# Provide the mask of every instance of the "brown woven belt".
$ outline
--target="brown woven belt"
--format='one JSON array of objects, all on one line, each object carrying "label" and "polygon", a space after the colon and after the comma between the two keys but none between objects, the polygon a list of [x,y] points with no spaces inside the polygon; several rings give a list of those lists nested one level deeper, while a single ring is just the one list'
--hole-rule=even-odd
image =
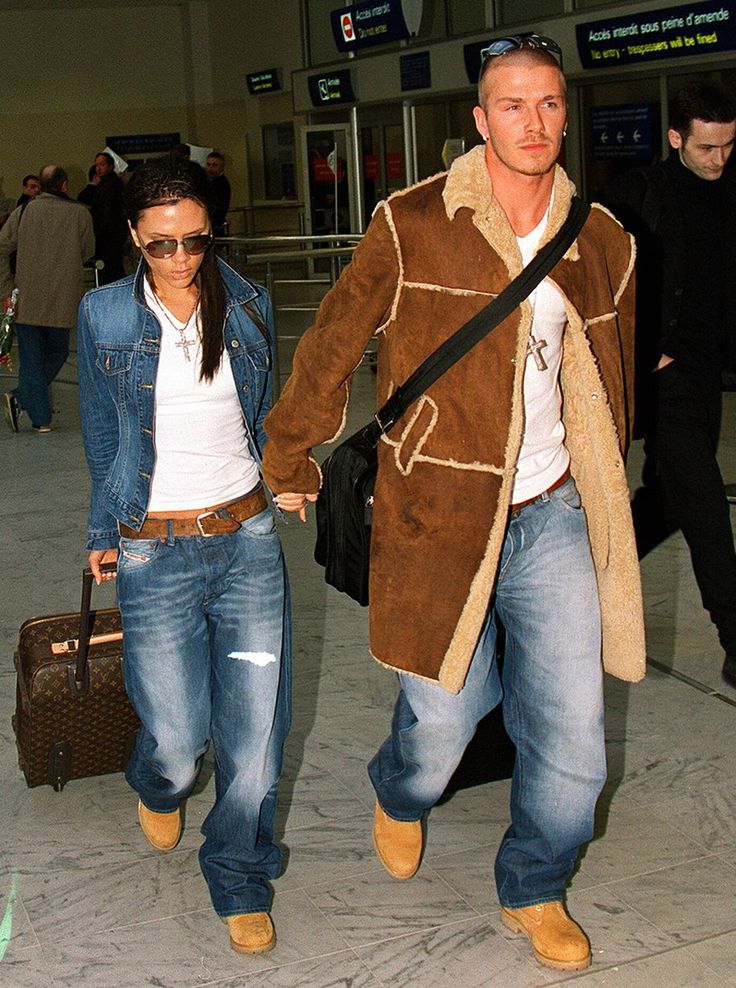
[{"label": "brown woven belt", "polygon": [[522,509],[538,500],[544,494],[548,494],[559,488],[571,478],[571,472],[568,466],[561,476],[549,487],[545,491],[541,492],[533,497],[517,503],[510,504],[510,510],[517,514]]},{"label": "brown woven belt", "polygon": [[268,505],[263,489],[260,487],[241,499],[224,505],[206,508],[173,518],[148,518],[139,531],[119,523],[120,536],[130,539],[152,539],[169,537],[169,531],[174,536],[198,536],[209,537],[217,535],[231,534],[239,529],[241,522],[263,511]]}]

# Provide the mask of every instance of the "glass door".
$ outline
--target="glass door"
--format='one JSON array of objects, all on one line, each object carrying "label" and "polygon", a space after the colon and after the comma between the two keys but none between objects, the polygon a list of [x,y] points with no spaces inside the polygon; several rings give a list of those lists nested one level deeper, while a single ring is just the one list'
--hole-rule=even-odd
[{"label": "glass door", "polygon": [[315,235],[346,234],[358,230],[355,206],[353,163],[350,147],[350,126],[346,124],[307,125],[301,129],[301,145],[303,176],[305,195],[305,217],[306,233]]}]

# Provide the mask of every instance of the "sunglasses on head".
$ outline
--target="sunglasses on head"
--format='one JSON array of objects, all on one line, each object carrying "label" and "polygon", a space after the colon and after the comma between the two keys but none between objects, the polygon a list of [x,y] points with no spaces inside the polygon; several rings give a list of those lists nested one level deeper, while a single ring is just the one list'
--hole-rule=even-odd
[{"label": "sunglasses on head", "polygon": [[174,238],[151,241],[143,246],[143,250],[152,257],[159,259],[172,257],[177,251],[180,244],[188,255],[201,255],[212,245],[213,237],[208,234],[202,234],[187,237],[180,241]]},{"label": "sunglasses on head", "polygon": [[526,48],[547,51],[553,56],[561,67],[562,63],[562,51],[559,45],[551,38],[536,34],[525,34],[527,35],[510,36],[497,39],[480,51],[481,68],[492,58],[504,55],[511,51]]}]

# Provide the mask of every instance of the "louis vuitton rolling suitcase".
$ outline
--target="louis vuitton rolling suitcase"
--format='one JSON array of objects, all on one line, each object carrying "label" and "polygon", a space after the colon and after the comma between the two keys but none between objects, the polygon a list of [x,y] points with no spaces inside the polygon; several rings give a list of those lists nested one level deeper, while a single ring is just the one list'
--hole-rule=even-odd
[{"label": "louis vuitton rolling suitcase", "polygon": [[59,792],[68,780],[123,770],[132,750],[138,721],[125,693],[122,674],[122,633],[119,611],[114,608],[92,611],[90,607],[93,576],[86,568],[82,581],[82,600],[80,612],[35,618],[25,621],[20,629],[19,644],[14,659],[17,675],[16,710],[11,722],[16,735],[20,767],[30,788],[47,783]]}]

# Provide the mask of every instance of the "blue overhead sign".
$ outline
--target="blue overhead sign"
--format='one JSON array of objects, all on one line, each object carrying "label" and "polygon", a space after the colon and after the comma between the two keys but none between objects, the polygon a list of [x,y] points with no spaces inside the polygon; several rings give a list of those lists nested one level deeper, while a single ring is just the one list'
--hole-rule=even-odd
[{"label": "blue overhead sign", "polygon": [[107,136],[105,140],[107,146],[121,156],[136,154],[158,153],[165,152],[181,142],[181,134],[176,132],[157,133],[130,135]]},{"label": "blue overhead sign", "polygon": [[576,26],[576,38],[580,60],[584,68],[609,68],[613,66],[688,56],[717,53],[736,49],[736,5],[733,0],[722,2],[709,0],[675,7],[656,8],[647,13],[641,13],[581,23]]},{"label": "blue overhead sign", "polygon": [[400,73],[400,84],[402,92],[427,88],[431,88],[431,64],[429,51],[413,52],[399,57]]},{"label": "blue overhead sign", "polygon": [[652,134],[653,130],[653,108],[649,103],[603,106],[592,107],[592,147],[593,157],[597,159],[625,159],[631,161],[649,162],[653,156]]},{"label": "blue overhead sign", "polygon": [[330,15],[334,40],[339,51],[348,52],[373,45],[382,44],[405,39],[417,33],[422,13],[422,3],[418,0],[383,0],[379,2],[358,3],[332,11]]}]

